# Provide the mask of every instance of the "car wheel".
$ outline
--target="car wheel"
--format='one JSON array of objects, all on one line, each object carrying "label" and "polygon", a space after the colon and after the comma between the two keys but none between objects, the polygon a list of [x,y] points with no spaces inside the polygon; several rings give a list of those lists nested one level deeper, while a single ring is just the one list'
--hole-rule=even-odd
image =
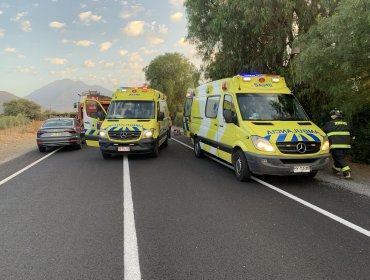
[{"label": "car wheel", "polygon": [[38,145],[39,152],[45,152],[46,151],[46,147],[42,146],[43,145]]},{"label": "car wheel", "polygon": [[203,152],[201,148],[200,142],[198,138],[195,138],[194,141],[194,153],[197,158],[199,158],[203,157]]},{"label": "car wheel", "polygon": [[233,162],[235,173],[236,176],[239,181],[250,181],[251,172],[250,172],[246,158],[244,154],[240,149],[233,154]]},{"label": "car wheel", "polygon": [[102,151],[102,155],[104,159],[108,159],[112,156],[110,154],[103,152]]},{"label": "car wheel", "polygon": [[152,153],[151,152],[152,157],[158,157],[159,153],[159,145],[158,140],[156,140]]},{"label": "car wheel", "polygon": [[86,138],[85,134],[81,134],[81,140],[83,144],[86,144]]}]

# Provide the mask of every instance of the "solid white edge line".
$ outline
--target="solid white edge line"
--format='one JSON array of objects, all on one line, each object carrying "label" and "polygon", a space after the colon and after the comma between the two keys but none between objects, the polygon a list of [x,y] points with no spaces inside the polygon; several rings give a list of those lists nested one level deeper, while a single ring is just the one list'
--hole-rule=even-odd
[{"label": "solid white edge line", "polygon": [[170,139],[180,144],[193,150],[193,146],[192,148],[191,146],[184,143],[178,140],[173,138],[172,136]]},{"label": "solid white edge line", "polygon": [[63,147],[61,147],[57,149],[48,154],[43,157],[32,163],[15,173],[6,178],[1,181],[0,182],[0,186],[7,182],[13,178],[27,170],[38,163],[49,157],[61,149]]},{"label": "solid white edge line", "polygon": [[[264,181],[253,176],[251,176],[252,179],[257,182],[275,191],[296,201],[297,202],[302,204],[320,213],[321,214],[326,216],[352,229],[369,237],[370,237],[370,231],[365,229],[350,222],[321,208],[314,205],[289,193],[278,188]],[[233,167],[226,164],[221,161],[214,158],[210,156],[206,155],[209,158],[223,165],[232,169],[234,169]],[[175,141],[191,149],[193,149],[192,147],[179,141],[180,140],[172,139]]]},{"label": "solid white edge line", "polygon": [[123,160],[123,219],[124,219],[123,223],[124,231],[123,229],[124,237],[123,249],[124,255],[124,279],[129,280],[141,280],[141,275],[139,261],[136,230],[134,215],[134,211],[132,195],[131,186],[129,166],[128,157],[124,155]]}]

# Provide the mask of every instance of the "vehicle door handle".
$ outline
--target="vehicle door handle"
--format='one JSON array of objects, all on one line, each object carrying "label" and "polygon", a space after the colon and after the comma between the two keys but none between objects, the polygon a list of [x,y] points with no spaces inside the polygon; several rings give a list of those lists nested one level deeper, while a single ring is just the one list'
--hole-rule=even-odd
[{"label": "vehicle door handle", "polygon": [[225,127],[222,125],[220,125],[220,127]]},{"label": "vehicle door handle", "polygon": [[216,126],[218,126],[218,124],[213,124]]}]

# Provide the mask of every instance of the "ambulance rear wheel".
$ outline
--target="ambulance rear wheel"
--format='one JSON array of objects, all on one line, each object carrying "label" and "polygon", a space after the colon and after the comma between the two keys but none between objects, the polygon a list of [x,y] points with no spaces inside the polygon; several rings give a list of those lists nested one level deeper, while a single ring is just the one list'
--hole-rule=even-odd
[{"label": "ambulance rear wheel", "polygon": [[251,175],[246,158],[244,154],[240,149],[233,154],[233,161],[235,173],[236,176],[239,181],[250,181],[250,177]]},{"label": "ambulance rear wheel", "polygon": [[197,158],[201,158],[203,156],[203,152],[201,148],[200,142],[198,138],[195,138],[194,141],[194,153]]}]

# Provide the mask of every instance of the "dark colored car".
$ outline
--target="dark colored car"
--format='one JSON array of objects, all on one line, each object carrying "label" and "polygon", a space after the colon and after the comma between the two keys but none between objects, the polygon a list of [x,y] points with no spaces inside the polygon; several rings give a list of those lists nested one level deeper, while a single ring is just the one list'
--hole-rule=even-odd
[{"label": "dark colored car", "polygon": [[45,152],[47,147],[72,146],[78,149],[82,149],[82,145],[85,141],[85,136],[84,131],[81,125],[77,119],[73,118],[52,118],[45,121],[42,126],[37,133],[37,144],[40,152]]}]

